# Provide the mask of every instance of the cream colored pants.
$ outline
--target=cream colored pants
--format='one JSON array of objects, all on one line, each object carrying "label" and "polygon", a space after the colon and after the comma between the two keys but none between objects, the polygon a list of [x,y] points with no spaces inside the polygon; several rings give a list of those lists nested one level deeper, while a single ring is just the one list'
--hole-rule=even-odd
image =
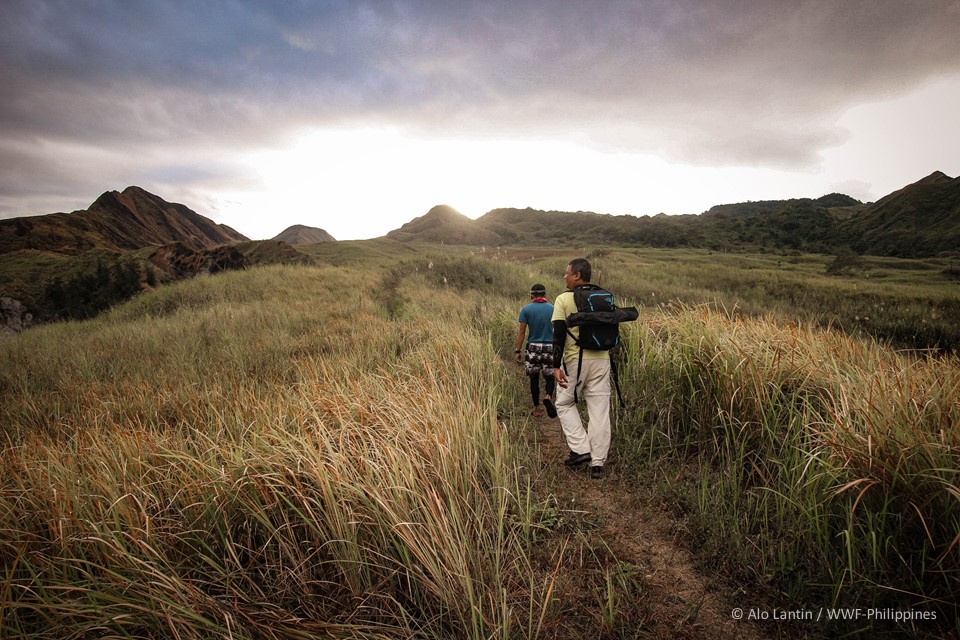
[{"label": "cream colored pants", "polygon": [[[611,384],[611,371],[609,358],[583,361],[578,381],[576,362],[564,365],[568,382],[567,389],[557,386],[556,406],[559,420],[568,446],[572,452],[579,454],[589,452],[591,456],[591,466],[603,466],[609,453],[611,437],[610,416]],[[588,418],[587,429],[584,426],[574,400],[574,386],[577,382],[577,396],[586,401]]]}]

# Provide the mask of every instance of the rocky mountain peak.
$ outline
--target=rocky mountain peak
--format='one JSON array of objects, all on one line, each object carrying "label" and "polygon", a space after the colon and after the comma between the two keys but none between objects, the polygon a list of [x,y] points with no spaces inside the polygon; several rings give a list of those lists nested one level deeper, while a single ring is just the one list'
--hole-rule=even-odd
[{"label": "rocky mountain peak", "polygon": [[[0,221],[0,253],[25,249],[32,249],[57,253],[76,254],[95,249],[120,251],[180,242],[196,250],[247,240],[245,236],[224,225],[220,225],[180,204],[170,203],[140,187],[130,186],[122,192],[110,191],[101,194],[88,209],[76,211],[69,214],[59,213]],[[8,226],[14,233],[7,233]]]}]

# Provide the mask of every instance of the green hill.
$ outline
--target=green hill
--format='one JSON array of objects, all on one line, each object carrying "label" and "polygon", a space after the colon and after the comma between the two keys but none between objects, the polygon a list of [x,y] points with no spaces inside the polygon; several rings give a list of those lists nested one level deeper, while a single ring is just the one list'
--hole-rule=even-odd
[{"label": "green hill", "polygon": [[337,240],[325,230],[319,228],[302,225],[293,225],[274,237],[273,240],[283,241],[291,245],[312,244],[323,242],[333,242]]},{"label": "green hill", "polygon": [[439,244],[487,245],[500,245],[505,241],[497,234],[485,228],[447,205],[438,205],[422,216],[415,218],[398,229],[388,233],[386,238],[403,242],[425,242]]},{"label": "green hill", "polygon": [[906,257],[923,257],[945,252],[960,252],[960,178],[951,178],[938,171],[865,207],[861,213],[838,225],[838,236],[860,253]]},{"label": "green hill", "polygon": [[[936,172],[873,203],[864,204],[844,194],[833,193],[817,198],[760,201],[717,205],[700,215],[667,216],[638,216],[509,208],[497,208],[474,220],[442,204],[377,240],[379,248],[396,255],[404,245],[489,246],[547,250],[570,247],[700,248],[716,251],[841,254],[853,251],[865,255],[923,258],[960,252],[960,179]],[[137,187],[102,194],[86,211],[0,220],[0,296],[20,304],[38,321],[67,317],[86,317],[155,284],[196,275],[271,263],[302,263],[338,255],[349,261],[354,245],[340,247],[325,231],[296,225],[271,241],[253,242],[182,205],[170,203]]]}]

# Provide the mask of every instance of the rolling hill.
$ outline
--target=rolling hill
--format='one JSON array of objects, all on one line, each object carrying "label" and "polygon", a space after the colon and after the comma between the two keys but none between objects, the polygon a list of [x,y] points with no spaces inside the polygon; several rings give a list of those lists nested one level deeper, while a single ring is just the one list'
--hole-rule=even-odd
[{"label": "rolling hill", "polygon": [[960,177],[952,178],[937,170],[923,179],[894,192],[867,206],[858,214],[840,224],[839,234],[856,252],[903,257],[923,257],[943,252],[960,251]]},{"label": "rolling hill", "polygon": [[[834,193],[815,199],[804,198],[718,205],[699,215],[616,216],[596,213],[497,208],[473,221],[448,205],[440,205],[385,235],[395,242],[477,246],[561,247],[591,245],[822,253],[856,252],[869,255],[920,258],[960,253],[960,181],[939,171],[867,205],[843,194]],[[312,261],[313,257],[290,246],[332,243],[336,240],[324,230],[295,224],[270,241],[251,241],[227,226],[216,223],[181,204],[171,203],[136,186],[104,193],[87,210],[0,220],[0,295],[21,305],[39,321],[62,316],[63,308],[56,300],[70,298],[74,288],[91,294],[73,302],[80,315],[103,308],[153,283],[267,263]]]},{"label": "rolling hill", "polygon": [[424,215],[412,220],[396,230],[389,232],[385,237],[402,242],[422,242],[442,244],[485,245],[501,244],[504,240],[494,232],[486,228],[447,205],[439,205],[434,207]]},{"label": "rolling hill", "polygon": [[336,240],[333,236],[323,229],[301,225],[294,225],[289,227],[273,238],[272,240],[285,242],[290,245],[313,244],[324,242],[335,242]]}]

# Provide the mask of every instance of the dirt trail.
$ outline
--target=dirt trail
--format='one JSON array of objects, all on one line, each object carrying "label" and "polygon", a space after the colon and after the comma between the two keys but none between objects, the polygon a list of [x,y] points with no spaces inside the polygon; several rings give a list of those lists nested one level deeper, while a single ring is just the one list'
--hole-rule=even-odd
[{"label": "dirt trail", "polygon": [[[619,560],[641,568],[646,604],[654,614],[643,630],[652,637],[704,639],[737,638],[753,639],[781,637],[775,627],[759,629],[754,622],[734,620],[732,614],[734,607],[748,607],[749,596],[740,593],[717,577],[703,575],[696,567],[690,554],[676,538],[674,523],[666,512],[651,499],[639,496],[621,480],[614,451],[606,477],[599,480],[590,479],[587,467],[559,474],[558,499],[586,513],[597,525],[601,536]],[[530,419],[536,428],[544,463],[561,465],[569,452],[563,439],[558,420],[541,417]]]}]

